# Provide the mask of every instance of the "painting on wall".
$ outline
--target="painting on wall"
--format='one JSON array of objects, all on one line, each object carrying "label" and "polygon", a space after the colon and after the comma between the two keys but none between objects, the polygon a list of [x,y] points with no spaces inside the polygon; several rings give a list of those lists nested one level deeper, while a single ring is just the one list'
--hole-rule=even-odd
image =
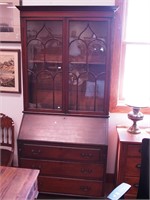
[{"label": "painting on wall", "polygon": [[20,36],[20,11],[18,10],[16,6],[20,5],[20,0],[0,0],[0,42],[19,42],[21,41]]},{"label": "painting on wall", "polygon": [[20,93],[21,92],[20,79],[20,50],[18,49],[8,50],[0,49],[0,92],[16,93]]}]

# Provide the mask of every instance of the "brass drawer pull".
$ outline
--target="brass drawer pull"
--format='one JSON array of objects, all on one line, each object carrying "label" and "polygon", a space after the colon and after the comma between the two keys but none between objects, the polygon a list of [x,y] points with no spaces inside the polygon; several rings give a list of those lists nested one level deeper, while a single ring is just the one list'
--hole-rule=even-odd
[{"label": "brass drawer pull", "polygon": [[81,173],[86,174],[91,174],[92,173],[92,169],[89,169],[81,168]]},{"label": "brass drawer pull", "polygon": [[89,159],[93,157],[93,154],[91,153],[81,153],[81,157],[84,158],[88,158]]},{"label": "brass drawer pull", "polygon": [[35,150],[33,149],[31,150],[32,154],[37,155],[42,151],[40,150]]},{"label": "brass drawer pull", "polygon": [[136,167],[137,168],[141,168],[141,164],[137,164]]},{"label": "brass drawer pull", "polygon": [[91,188],[88,186],[80,186],[80,190],[84,191],[85,192],[90,191]]}]

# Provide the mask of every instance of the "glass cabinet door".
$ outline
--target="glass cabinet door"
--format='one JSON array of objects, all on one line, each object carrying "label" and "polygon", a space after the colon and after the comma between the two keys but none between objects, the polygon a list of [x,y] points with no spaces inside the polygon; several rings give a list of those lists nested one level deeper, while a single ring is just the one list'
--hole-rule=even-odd
[{"label": "glass cabinet door", "polygon": [[28,67],[28,94],[29,108],[37,109],[62,110],[62,52],[62,21],[39,21],[33,20],[35,21],[27,21],[27,55],[28,59],[27,63]]},{"label": "glass cabinet door", "polygon": [[106,73],[106,67],[107,45],[107,40],[108,30],[107,26],[108,26],[107,21],[75,21],[71,20],[69,24],[69,110],[89,112],[102,112],[104,108],[105,95]]},{"label": "glass cabinet door", "polygon": [[26,55],[27,75],[28,79],[27,84],[28,84],[26,97],[28,102],[28,106],[29,110],[52,112],[89,115],[97,115],[107,113],[105,112],[107,95],[108,89],[107,85],[108,80],[107,76],[108,68],[108,48],[107,50],[108,42],[108,20],[101,21],[99,20],[75,20],[71,19],[55,20],[27,20],[26,39],[26,47],[27,45]]}]

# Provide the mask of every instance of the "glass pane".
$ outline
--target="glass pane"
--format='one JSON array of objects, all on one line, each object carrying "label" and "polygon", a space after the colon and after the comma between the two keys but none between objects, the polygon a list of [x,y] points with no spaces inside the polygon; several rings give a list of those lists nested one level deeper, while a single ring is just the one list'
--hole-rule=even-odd
[{"label": "glass pane", "polygon": [[128,0],[128,6],[127,21],[126,36],[125,40],[131,42],[150,42],[150,11],[149,13],[150,7],[150,0]]},{"label": "glass pane", "polygon": [[69,110],[84,111],[102,111],[104,107],[104,91],[105,87],[106,59],[106,54],[107,26],[107,22],[93,21],[70,21],[70,27],[69,32],[70,30],[69,47]]},{"label": "glass pane", "polygon": [[126,99],[126,101],[134,102],[134,104],[142,104],[142,105],[149,101],[150,102],[150,56],[150,45],[127,45],[126,48],[125,62],[125,66],[124,83],[123,94]]},{"label": "glass pane", "polygon": [[27,33],[28,67],[29,89],[29,104],[30,108],[54,109],[58,110],[62,109],[62,21],[27,21]]}]

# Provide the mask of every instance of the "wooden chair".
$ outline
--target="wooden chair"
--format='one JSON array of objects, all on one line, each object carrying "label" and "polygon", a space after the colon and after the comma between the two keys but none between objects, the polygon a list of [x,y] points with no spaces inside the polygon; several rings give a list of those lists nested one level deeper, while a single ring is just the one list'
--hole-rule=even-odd
[{"label": "wooden chair", "polygon": [[13,120],[9,117],[5,115],[2,113],[0,113],[0,165],[3,166],[12,166],[14,155],[14,124]]}]

